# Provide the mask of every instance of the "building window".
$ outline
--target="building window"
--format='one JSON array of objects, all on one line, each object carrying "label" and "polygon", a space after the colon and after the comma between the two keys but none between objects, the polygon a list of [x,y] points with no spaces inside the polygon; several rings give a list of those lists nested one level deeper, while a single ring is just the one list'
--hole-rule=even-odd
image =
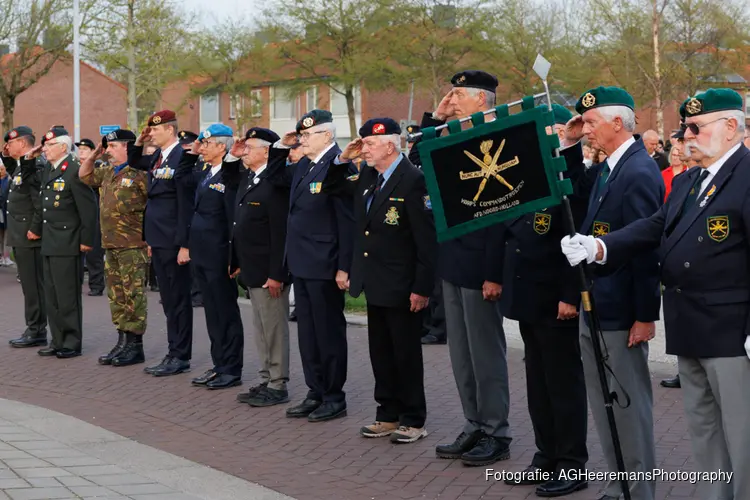
[{"label": "building window", "polygon": [[745,114],[747,118],[750,118],[750,93],[747,93],[745,97]]},{"label": "building window", "polygon": [[[347,108],[346,99],[342,89],[337,89],[331,88],[330,111],[335,116],[348,116],[348,112]],[[354,99],[355,113],[360,113],[361,105],[361,98],[359,90],[359,87],[354,87]]]},{"label": "building window", "polygon": [[277,88],[273,88],[272,115],[272,119],[296,119],[296,99],[291,99],[288,95],[285,89]]},{"label": "building window", "polygon": [[202,95],[200,99],[200,119],[203,129],[203,124],[211,124],[220,122],[219,101],[218,94],[214,93]]},{"label": "building window", "polygon": [[255,118],[262,116],[262,94],[261,90],[257,89],[251,91],[250,97],[251,103],[251,116]]},{"label": "building window", "polygon": [[231,95],[229,102],[229,120],[236,120],[237,114],[239,110],[238,109],[241,105],[241,98],[237,95]]},{"label": "building window", "polygon": [[306,101],[307,107],[306,111],[309,112],[317,108],[318,98],[318,91],[317,87],[309,87],[306,92]]}]

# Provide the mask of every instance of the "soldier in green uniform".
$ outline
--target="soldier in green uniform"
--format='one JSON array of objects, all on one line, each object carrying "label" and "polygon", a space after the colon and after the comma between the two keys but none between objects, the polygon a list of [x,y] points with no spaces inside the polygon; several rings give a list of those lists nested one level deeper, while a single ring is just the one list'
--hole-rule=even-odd
[{"label": "soldier in green uniform", "polygon": [[[82,183],[100,191],[100,221],[103,247],[106,253],[105,264],[105,274],[112,319],[118,333],[118,341],[108,353],[100,356],[98,362],[103,365],[126,366],[144,362],[145,358],[143,349],[142,338],[146,328],[147,310],[147,298],[145,292],[147,278],[148,256],[142,230],[147,197],[147,181],[145,172],[128,167],[127,143],[136,141],[135,133],[121,129],[104,136],[101,145],[82,163],[78,174]],[[109,158],[106,163],[95,169],[95,162],[101,158],[105,150]]]},{"label": "soldier in green uniform", "polygon": [[47,316],[45,307],[41,250],[42,212],[39,193],[44,162],[40,159],[24,162],[19,161],[34,148],[35,139],[32,129],[26,126],[19,126],[6,133],[2,159],[11,180],[8,198],[7,244],[13,248],[24,297],[24,306],[26,329],[20,338],[10,340],[10,345],[17,348],[47,345]]},{"label": "soldier in green uniform", "polygon": [[39,356],[55,356],[61,359],[80,356],[82,344],[81,252],[90,251],[95,237],[96,221],[96,203],[93,191],[81,182],[78,176],[79,164],[71,154],[72,140],[67,131],[61,127],[55,127],[45,134],[42,146],[34,149],[21,162],[30,161],[44,151],[47,160],[42,177],[40,197],[42,208],[42,240],[41,253],[43,260],[45,296],[52,341],[50,346],[39,350]]}]

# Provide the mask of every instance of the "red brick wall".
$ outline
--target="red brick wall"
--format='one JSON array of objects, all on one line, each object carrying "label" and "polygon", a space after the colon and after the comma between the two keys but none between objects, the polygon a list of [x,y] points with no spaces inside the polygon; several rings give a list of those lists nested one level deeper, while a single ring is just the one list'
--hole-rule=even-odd
[{"label": "red brick wall", "polygon": [[[408,119],[409,103],[410,95],[408,91],[404,92],[399,92],[395,90],[373,91],[364,90],[362,98],[362,104],[363,120],[365,121],[372,118],[389,117],[399,122]],[[415,89],[415,96],[412,111],[412,122],[420,123],[423,113],[427,111],[434,111],[433,107],[432,98],[426,93]]]},{"label": "red brick wall", "polygon": [[199,118],[200,114],[199,107],[199,99],[196,97],[191,97],[189,93],[189,86],[187,82],[175,82],[163,90],[161,97],[160,109],[172,109],[177,115],[178,125],[181,130],[188,130],[199,134]]},{"label": "red brick wall", "polygon": [[[54,65],[50,72],[17,98],[14,119],[15,126],[26,125],[33,129],[38,139],[54,125],[64,125],[73,137],[74,133],[73,82],[73,71],[72,62],[60,61]],[[127,126],[127,98],[125,88],[82,62],[81,67],[81,138],[89,137],[96,142],[99,137],[99,125],[112,125]]]}]

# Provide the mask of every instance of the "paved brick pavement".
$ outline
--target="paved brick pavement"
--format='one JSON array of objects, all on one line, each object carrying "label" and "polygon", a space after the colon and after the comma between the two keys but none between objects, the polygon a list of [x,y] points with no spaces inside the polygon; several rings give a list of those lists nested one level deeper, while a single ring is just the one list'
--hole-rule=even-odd
[{"label": "paved brick pavement", "polygon": [[[284,417],[284,407],[254,409],[233,401],[238,390],[211,392],[189,386],[190,374],[158,380],[142,373],[143,365],[124,368],[98,367],[95,357],[109,349],[114,340],[106,297],[84,297],[84,356],[69,361],[38,357],[33,350],[20,350],[0,345],[0,397],[26,402],[68,414],[132,439],[265,486],[301,500],[334,499],[349,500],[415,498],[438,499],[509,499],[536,498],[531,487],[509,487],[501,482],[485,481],[484,468],[467,468],[456,462],[435,459],[434,445],[454,438],[462,426],[462,415],[445,346],[425,347],[425,382],[428,406],[428,438],[411,445],[391,445],[388,441],[360,439],[357,430],[373,420],[375,407],[372,397],[373,382],[364,328],[349,328],[348,418],[316,424]],[[660,363],[654,366],[655,421],[657,466],[669,471],[694,469],[684,420],[680,391],[661,389],[657,381],[674,370]],[[521,350],[513,347],[508,351],[511,392],[512,459],[495,465],[495,470],[520,470],[528,464],[534,452],[533,434],[527,412]],[[21,291],[11,268],[0,269],[0,340],[15,336],[23,330]],[[164,320],[156,294],[149,294],[149,326],[145,343],[149,363],[159,360],[165,352]],[[193,375],[211,367],[203,310],[196,309]],[[306,393],[293,327],[290,390],[294,402]],[[245,358],[245,387],[254,380],[258,364],[252,348],[249,307],[241,307],[247,335]],[[691,484],[662,482],[657,485],[658,500],[696,498]],[[604,470],[597,435],[591,422],[589,426],[590,470]],[[599,484],[591,483],[589,489],[566,498],[596,499]],[[516,325],[506,322],[509,331]]]}]

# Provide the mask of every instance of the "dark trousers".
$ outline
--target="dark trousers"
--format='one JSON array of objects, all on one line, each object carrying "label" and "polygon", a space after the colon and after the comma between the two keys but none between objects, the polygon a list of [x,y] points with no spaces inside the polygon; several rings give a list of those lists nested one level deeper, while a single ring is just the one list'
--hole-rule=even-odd
[{"label": "dark trousers", "polygon": [[80,256],[43,256],[44,281],[45,299],[47,310],[48,320],[52,338],[51,347],[55,349],[70,349],[76,351],[80,351],[82,347],[82,304],[80,275],[81,271],[81,261]]},{"label": "dark trousers", "polygon": [[14,252],[16,263],[24,297],[24,308],[26,327],[25,335],[32,338],[46,338],[47,316],[45,301],[43,261],[40,247],[15,247]]},{"label": "dark trousers", "polygon": [[197,278],[195,274],[194,264],[190,264],[193,266],[193,275],[191,285],[191,298],[192,304],[203,304],[203,298],[200,286]]},{"label": "dark trousers", "polygon": [[296,302],[295,308],[298,320],[298,337],[300,354],[306,383],[309,389],[307,397],[320,401],[341,402],[345,400],[345,394],[343,390],[347,375],[348,348],[346,336],[346,321],[344,315],[344,292],[340,290],[334,280],[314,280],[295,278],[293,282]]},{"label": "dark trousers", "polygon": [[152,260],[160,288],[160,294],[163,308],[167,321],[167,332],[169,351],[169,355],[178,359],[186,361],[190,360],[192,355],[193,319],[193,312],[190,297],[190,290],[191,274],[189,265],[178,265],[177,260],[178,248],[152,248]]},{"label": "dark trousers", "polygon": [[525,347],[525,357],[528,407],[535,435],[537,451],[532,460],[532,465],[551,472],[558,472],[564,469],[584,469],[588,458],[586,443],[587,433],[587,398],[579,340],[578,321],[572,320],[568,326],[554,326],[520,323],[520,331]]},{"label": "dark trousers", "polygon": [[93,247],[91,251],[85,254],[85,261],[88,272],[88,285],[90,291],[98,292],[102,292],[105,286],[104,263],[104,249],[100,245]]},{"label": "dark trousers", "polygon": [[151,289],[152,288],[159,285],[158,284],[154,267],[153,258],[152,258],[149,263],[148,274],[148,285]]},{"label": "dark trousers", "polygon": [[403,426],[420,428],[424,426],[426,415],[421,337],[421,313],[411,313],[408,308],[381,307],[367,304],[369,353],[375,379],[374,397],[379,406],[376,412],[376,421],[398,423]]},{"label": "dark trousers", "polygon": [[442,280],[436,279],[436,285],[430,298],[428,307],[422,312],[422,334],[431,334],[441,340],[446,339],[446,328],[445,309],[443,299]]},{"label": "dark trousers", "polygon": [[204,297],[204,306],[207,328],[211,344],[211,355],[214,365],[213,369],[216,373],[237,376],[241,376],[243,365],[244,337],[243,327],[237,300],[238,296],[237,285],[228,275],[228,266],[208,267],[197,264],[193,266],[199,286],[206,293]]}]

